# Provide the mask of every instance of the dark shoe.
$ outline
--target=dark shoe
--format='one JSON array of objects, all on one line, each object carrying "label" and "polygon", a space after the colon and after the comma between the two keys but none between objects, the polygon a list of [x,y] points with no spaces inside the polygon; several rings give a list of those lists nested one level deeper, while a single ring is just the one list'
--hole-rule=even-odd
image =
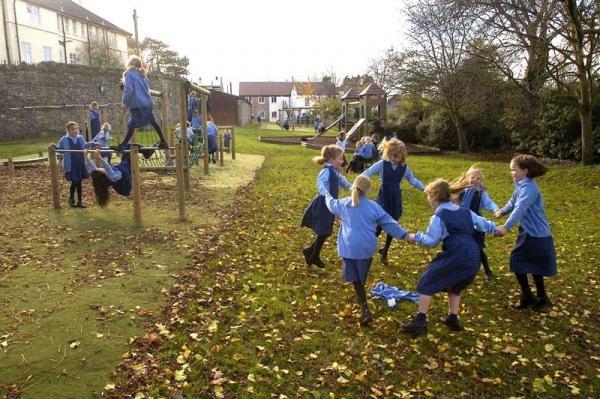
[{"label": "dark shoe", "polygon": [[427,323],[428,322],[424,321],[417,320],[416,316],[411,322],[406,324],[401,327],[401,331],[404,333],[410,334],[418,336],[419,335],[423,335],[427,333]]},{"label": "dark shoe", "polygon": [[318,257],[313,259],[312,258],[312,263],[318,267],[321,268],[325,268],[325,265],[323,261]]},{"label": "dark shoe", "polygon": [[537,301],[533,304],[532,305],[532,309],[535,311],[541,311],[552,306],[551,302],[547,296],[543,297],[536,297]]},{"label": "dark shoe", "polygon": [[370,324],[373,319],[373,316],[368,307],[366,305],[362,307],[360,323],[361,326],[366,326]]},{"label": "dark shoe", "polygon": [[522,310],[527,308],[536,306],[536,305],[539,300],[536,298],[532,296],[530,297],[526,297],[522,296],[519,303],[513,305],[513,308],[518,310]]},{"label": "dark shoe", "polygon": [[495,280],[495,276],[494,274],[490,272],[489,275],[487,272],[485,275],[487,280],[490,281],[491,281]]},{"label": "dark shoe", "polygon": [[313,263],[311,258],[312,256],[312,247],[306,247],[302,249],[302,250],[306,264],[309,266]]},{"label": "dark shoe", "polygon": [[387,263],[388,252],[385,248],[381,248],[377,250],[380,255],[380,258],[382,263]]},{"label": "dark shoe", "polygon": [[74,199],[70,198],[68,204],[69,202],[69,207],[74,208],[76,207]]},{"label": "dark shoe", "polygon": [[462,330],[462,328],[457,317],[452,317],[449,315],[446,317],[441,318],[441,321],[452,331],[458,332]]},{"label": "dark shoe", "polygon": [[78,208],[84,209],[87,208],[83,203],[79,202],[78,203],[76,206]]}]

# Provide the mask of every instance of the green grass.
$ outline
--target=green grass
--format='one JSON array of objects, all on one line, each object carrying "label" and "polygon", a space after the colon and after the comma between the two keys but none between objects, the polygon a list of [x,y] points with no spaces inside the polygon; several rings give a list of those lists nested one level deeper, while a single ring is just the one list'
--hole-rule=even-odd
[{"label": "green grass", "polygon": [[[265,129],[236,129],[239,150],[266,155],[265,164],[250,192],[241,202],[234,228],[222,237],[218,256],[200,267],[194,284],[203,289],[186,292],[186,301],[172,307],[164,321],[174,337],[162,341],[158,370],[143,391],[154,397],[168,397],[183,388],[186,397],[368,397],[511,397],[562,398],[572,396],[597,397],[600,389],[598,303],[599,215],[588,210],[599,198],[600,167],[556,167],[539,180],[558,251],[559,275],[547,282],[554,305],[550,313],[514,312],[509,305],[518,299],[517,284],[507,265],[515,235],[500,239],[489,238],[487,252],[498,279],[490,284],[479,277],[465,294],[461,317],[466,330],[460,334],[451,333],[437,321],[448,309],[443,295],[437,296],[430,315],[430,333],[425,337],[410,340],[399,332],[400,326],[414,315],[417,306],[407,302],[392,310],[376,299],[370,301],[377,318],[372,328],[360,328],[353,290],[342,281],[333,238],[328,241],[323,254],[328,266],[324,271],[305,267],[299,250],[313,238],[310,232],[298,227],[302,210],[315,193],[314,181],[319,168],[309,161],[316,152],[304,148],[263,144],[255,140]],[[382,281],[413,290],[420,274],[435,251],[396,242],[392,247],[389,267],[375,259],[368,284]],[[454,178],[474,161],[463,157],[409,157],[410,167],[423,182],[439,177]],[[405,186],[405,215],[402,224],[410,230],[426,228],[431,212],[422,193]],[[491,196],[503,205],[513,191],[507,163],[482,162]],[[186,314],[186,319],[171,323],[173,314]]]},{"label": "green grass", "polygon": [[[276,129],[236,128],[237,151],[266,157],[255,182],[246,193],[221,190],[218,178],[195,180],[197,192],[189,209],[218,209],[222,213],[194,214],[191,223],[175,223],[174,194],[162,184],[151,197],[156,224],[138,232],[129,228],[129,208],[113,207],[109,216],[86,210],[96,222],[68,210],[56,215],[48,209],[49,199],[41,179],[3,194],[1,249],[17,268],[5,272],[0,281],[0,294],[6,310],[0,327],[11,332],[0,356],[0,381],[27,387],[25,397],[89,397],[112,379],[118,391],[131,394],[142,391],[151,397],[229,397],[306,397],[310,398],[409,397],[535,398],[598,397],[600,388],[600,329],[597,270],[600,259],[600,216],[593,210],[600,197],[600,167],[556,166],[539,180],[558,253],[559,274],[547,283],[554,306],[549,313],[517,312],[509,307],[518,297],[517,284],[507,265],[515,236],[487,239],[487,253],[498,280],[489,283],[478,277],[464,296],[461,318],[466,330],[452,334],[436,320],[447,312],[445,297],[437,296],[431,309],[429,335],[416,339],[405,338],[398,330],[417,311],[413,303],[402,303],[394,309],[373,298],[369,303],[377,318],[371,328],[360,328],[353,290],[343,283],[333,237],[322,251],[327,269],[306,268],[299,250],[313,238],[310,231],[298,227],[303,209],[315,194],[316,165],[309,161],[317,152],[306,148],[259,143],[257,136],[278,134]],[[387,267],[375,258],[367,284],[383,281],[413,291],[421,272],[436,251],[394,242]],[[410,167],[424,183],[438,177],[453,178],[474,162],[472,156],[409,156]],[[425,228],[432,213],[422,193],[406,185],[404,192],[405,215],[401,223],[411,231]],[[481,162],[491,197],[503,205],[513,188],[506,163]],[[112,305],[105,320],[97,320],[99,313],[90,304]],[[109,374],[125,351],[128,359],[113,379]],[[77,349],[66,348],[66,356],[59,365],[65,347],[74,338],[82,343]],[[67,384],[78,395],[60,396]],[[140,316],[135,306],[154,312],[148,316]],[[100,254],[120,242],[109,258]],[[124,345],[132,334],[140,336],[131,346]],[[150,276],[168,271],[176,278]],[[111,275],[100,280],[98,268]],[[215,226],[215,220],[227,221],[222,228]],[[76,250],[60,251],[66,243]],[[165,307],[161,288],[167,288]],[[113,276],[116,267],[125,275]],[[113,267],[108,259],[119,259]],[[374,196],[379,183],[375,178]]]},{"label": "green grass", "polygon": [[[192,191],[187,203],[189,222],[178,223],[173,175],[144,172],[143,193],[144,229],[132,229],[131,200],[118,198],[105,210],[92,206],[86,210],[68,209],[53,212],[48,194],[48,175],[44,168],[18,169],[15,178],[0,173],[0,183],[3,187],[0,211],[0,300],[3,304],[0,320],[0,397],[15,385],[23,398],[80,398],[99,397],[127,348],[130,337],[143,334],[148,325],[152,325],[165,305],[165,294],[174,281],[173,276],[187,267],[188,247],[203,240],[203,234],[220,223],[224,211],[235,204],[235,192],[250,182],[262,162],[262,156],[239,154],[234,165],[227,156],[224,167],[211,167],[211,175],[205,176],[197,169],[192,170]],[[92,195],[87,182],[85,196],[90,206]],[[67,186],[62,184],[63,203],[65,203]]]}]

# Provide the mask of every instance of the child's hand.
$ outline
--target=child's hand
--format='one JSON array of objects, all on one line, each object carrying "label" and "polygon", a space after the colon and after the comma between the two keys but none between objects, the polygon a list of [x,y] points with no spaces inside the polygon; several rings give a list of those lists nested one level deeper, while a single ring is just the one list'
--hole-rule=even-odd
[{"label": "child's hand", "polygon": [[405,238],[406,242],[408,242],[410,244],[415,244],[415,234],[413,233],[408,233]]},{"label": "child's hand", "polygon": [[84,158],[87,158],[88,151],[85,147],[82,152]]},{"label": "child's hand", "polygon": [[506,236],[507,232],[507,230],[504,225],[497,227],[497,233],[493,234],[497,237],[502,237]]},{"label": "child's hand", "polygon": [[94,150],[94,155],[95,159],[101,159],[100,151],[97,149]]},{"label": "child's hand", "polygon": [[494,214],[496,218],[501,218],[503,215],[501,210],[497,210]]}]

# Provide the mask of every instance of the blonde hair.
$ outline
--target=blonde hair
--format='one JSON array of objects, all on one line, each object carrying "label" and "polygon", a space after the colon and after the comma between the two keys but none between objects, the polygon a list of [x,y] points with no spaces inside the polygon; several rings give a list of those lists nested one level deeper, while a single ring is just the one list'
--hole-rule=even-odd
[{"label": "blonde hair", "polygon": [[482,170],[476,167],[478,163],[471,166],[465,171],[457,178],[450,182],[450,186],[453,191],[459,192],[470,186],[469,181],[470,176],[476,174],[480,174],[483,180],[483,174]]},{"label": "blonde hair", "polygon": [[343,153],[343,149],[336,145],[328,145],[321,148],[321,155],[313,158],[313,161],[320,165],[322,165],[327,162]]},{"label": "blonde hair", "polygon": [[459,191],[451,187],[449,182],[446,179],[439,178],[427,184],[424,190],[425,193],[439,203],[445,202],[449,202],[451,200],[451,196]]},{"label": "blonde hair", "polygon": [[402,156],[402,165],[406,162],[407,155],[407,150],[405,144],[401,140],[394,138],[389,139],[385,138],[382,142],[379,147],[379,149],[382,153],[382,158],[388,161],[390,161],[394,158],[399,154],[403,155]]},{"label": "blonde hair", "polygon": [[362,139],[364,144],[370,143],[372,142],[372,138],[368,136],[364,136],[366,137],[362,137],[364,138]]},{"label": "blonde hair", "polygon": [[338,140],[343,141],[345,140],[345,135],[346,135],[345,131],[340,131],[337,135]]},{"label": "blonde hair", "polygon": [[139,69],[142,74],[142,75],[146,76],[146,71],[144,67],[143,66],[142,61],[140,57],[136,55],[133,55],[129,57],[127,64],[127,70],[138,69]]},{"label": "blonde hair", "polygon": [[107,122],[102,124],[102,130],[111,130],[112,128],[112,126]]},{"label": "blonde hair", "polygon": [[77,125],[78,125],[78,123],[73,121],[71,121],[66,124],[66,132],[69,132],[71,128]]},{"label": "blonde hair", "polygon": [[99,103],[97,101],[93,101],[90,103],[90,107],[95,107],[99,106]]},{"label": "blonde hair", "polygon": [[357,207],[360,203],[360,195],[366,195],[371,187],[371,181],[367,176],[363,175],[358,175],[355,179],[351,188],[351,192],[352,206]]}]

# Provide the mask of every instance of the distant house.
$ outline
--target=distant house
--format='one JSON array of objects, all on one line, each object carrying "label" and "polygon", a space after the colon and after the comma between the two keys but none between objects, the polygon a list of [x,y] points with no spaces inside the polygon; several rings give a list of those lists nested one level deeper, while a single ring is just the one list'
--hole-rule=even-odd
[{"label": "distant house", "polygon": [[278,121],[280,117],[279,110],[283,108],[296,108],[313,107],[317,100],[324,98],[331,97],[336,95],[336,88],[334,83],[329,78],[325,78],[320,82],[301,82],[297,81],[285,82],[239,82],[239,95],[247,100],[251,103],[253,116],[272,122]]},{"label": "distant house", "polygon": [[110,50],[119,54],[124,65],[128,56],[128,49],[127,40],[131,34],[70,0],[1,0],[0,17],[4,23],[0,36],[0,63],[16,64],[21,63],[35,63],[52,61],[61,63],[88,64],[88,57],[80,57],[88,53],[92,40],[98,40],[105,44]]}]

